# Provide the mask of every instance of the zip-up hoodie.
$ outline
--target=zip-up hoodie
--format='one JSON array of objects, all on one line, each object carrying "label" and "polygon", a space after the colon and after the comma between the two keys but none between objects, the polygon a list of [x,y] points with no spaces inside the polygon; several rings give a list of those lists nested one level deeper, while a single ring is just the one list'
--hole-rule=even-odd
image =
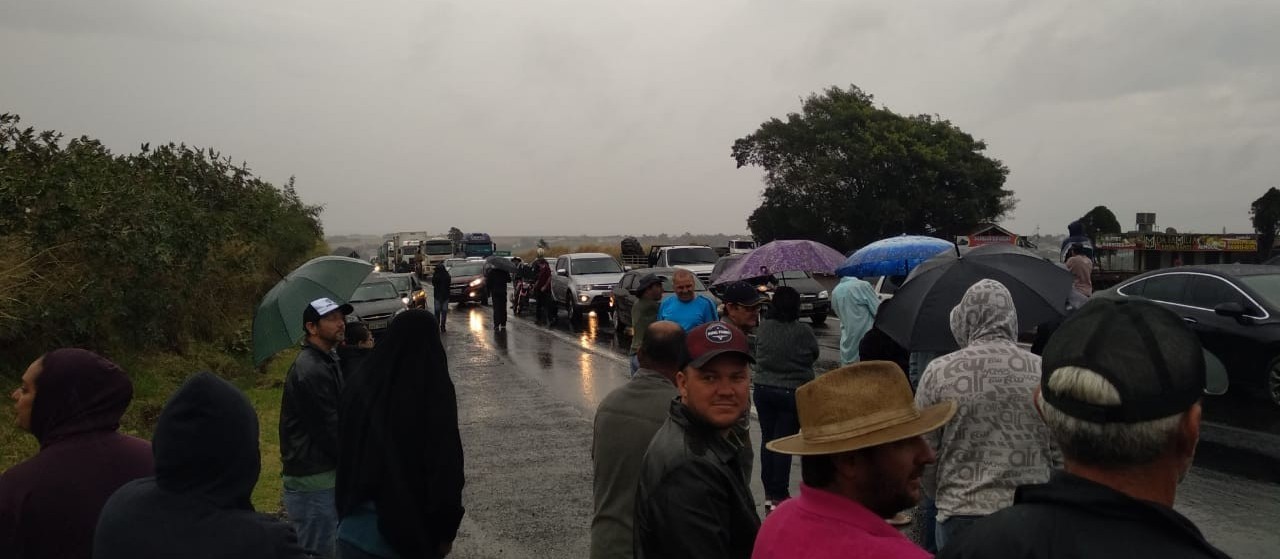
[{"label": "zip-up hoodie", "polygon": [[924,475],[924,485],[937,501],[939,522],[958,515],[987,515],[1012,504],[1016,486],[1047,481],[1052,467],[1061,465],[1061,455],[1051,447],[1049,430],[1034,407],[1033,396],[1040,384],[1041,358],[1016,346],[1017,318],[1012,296],[1005,286],[987,278],[970,287],[950,315],[951,328],[961,349],[932,361],[922,376],[915,401],[922,408],[946,401],[957,402],[957,413],[946,426],[925,436],[937,453],[937,464]]}]

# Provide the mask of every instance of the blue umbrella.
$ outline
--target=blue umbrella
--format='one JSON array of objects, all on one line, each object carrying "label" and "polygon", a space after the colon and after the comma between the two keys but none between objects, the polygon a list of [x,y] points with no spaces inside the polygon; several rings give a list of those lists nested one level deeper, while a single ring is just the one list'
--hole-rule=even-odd
[{"label": "blue umbrella", "polygon": [[905,276],[921,263],[944,251],[956,249],[953,243],[933,237],[904,235],[874,242],[856,251],[835,271],[838,276],[866,277],[881,276]]}]

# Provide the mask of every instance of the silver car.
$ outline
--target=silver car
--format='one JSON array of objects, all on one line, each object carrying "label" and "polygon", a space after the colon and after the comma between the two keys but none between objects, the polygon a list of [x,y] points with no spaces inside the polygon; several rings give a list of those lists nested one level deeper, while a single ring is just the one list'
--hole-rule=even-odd
[{"label": "silver car", "polygon": [[624,271],[621,265],[612,256],[602,253],[572,253],[557,258],[553,266],[552,296],[558,305],[563,305],[569,311],[570,319],[576,321],[584,314],[595,309],[601,315],[611,312],[612,304],[612,290],[620,280]]}]

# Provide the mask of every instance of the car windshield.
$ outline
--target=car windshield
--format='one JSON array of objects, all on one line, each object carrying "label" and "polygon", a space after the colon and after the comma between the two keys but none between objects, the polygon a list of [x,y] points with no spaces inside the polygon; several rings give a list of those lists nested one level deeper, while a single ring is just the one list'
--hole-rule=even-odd
[{"label": "car windshield", "polygon": [[590,274],[598,274],[619,273],[623,272],[620,266],[613,258],[594,258],[576,259],[576,258],[571,261],[571,273],[575,275]]},{"label": "car windshield", "polygon": [[483,263],[475,262],[467,262],[454,265],[450,270],[451,275],[460,277],[463,276],[472,276],[481,274],[484,266]]},{"label": "car windshield", "polygon": [[451,243],[443,243],[439,244],[427,244],[425,248],[426,254],[439,256],[440,255],[449,255],[453,253],[453,248]]},{"label": "car windshield", "polygon": [[410,276],[391,276],[387,278],[395,287],[395,289],[401,292],[405,292],[410,290]]},{"label": "car windshield", "polygon": [[392,284],[387,281],[378,281],[380,282],[361,284],[352,296],[350,302],[355,303],[399,298],[399,295]]},{"label": "car windshield", "polygon": [[1263,298],[1272,307],[1280,306],[1280,274],[1264,274],[1238,277],[1239,281],[1251,289]]},{"label": "car windshield", "polygon": [[719,257],[715,251],[708,247],[695,247],[693,248],[683,248],[669,249],[667,259],[669,265],[696,264],[713,264],[717,261]]}]

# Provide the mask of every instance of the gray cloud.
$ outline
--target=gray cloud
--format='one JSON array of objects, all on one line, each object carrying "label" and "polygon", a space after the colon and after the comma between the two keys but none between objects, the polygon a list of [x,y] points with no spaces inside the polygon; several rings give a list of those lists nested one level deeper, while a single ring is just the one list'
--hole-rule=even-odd
[{"label": "gray cloud", "polygon": [[303,197],[326,205],[325,228],[334,233],[458,227],[500,233],[741,232],[762,188],[756,169],[734,169],[728,147],[767,118],[798,109],[801,97],[829,85],[858,84],[897,112],[940,114],[990,144],[989,154],[1007,162],[1020,205],[1007,224],[1022,232],[1054,232],[1095,204],[1107,204],[1127,224],[1137,210],[1159,212],[1161,225],[1187,230],[1247,230],[1247,205],[1269,186],[1278,186],[1280,135],[1280,34],[1270,33],[1280,6],[1259,2],[1129,1],[1088,7],[1062,0],[1035,3],[981,0],[948,3],[730,0],[707,2],[636,2],[472,0],[361,3],[292,1],[203,3],[158,1],[0,0],[0,110],[18,112],[30,125],[99,137],[119,152],[167,140],[214,146],[275,181],[296,174]]}]

